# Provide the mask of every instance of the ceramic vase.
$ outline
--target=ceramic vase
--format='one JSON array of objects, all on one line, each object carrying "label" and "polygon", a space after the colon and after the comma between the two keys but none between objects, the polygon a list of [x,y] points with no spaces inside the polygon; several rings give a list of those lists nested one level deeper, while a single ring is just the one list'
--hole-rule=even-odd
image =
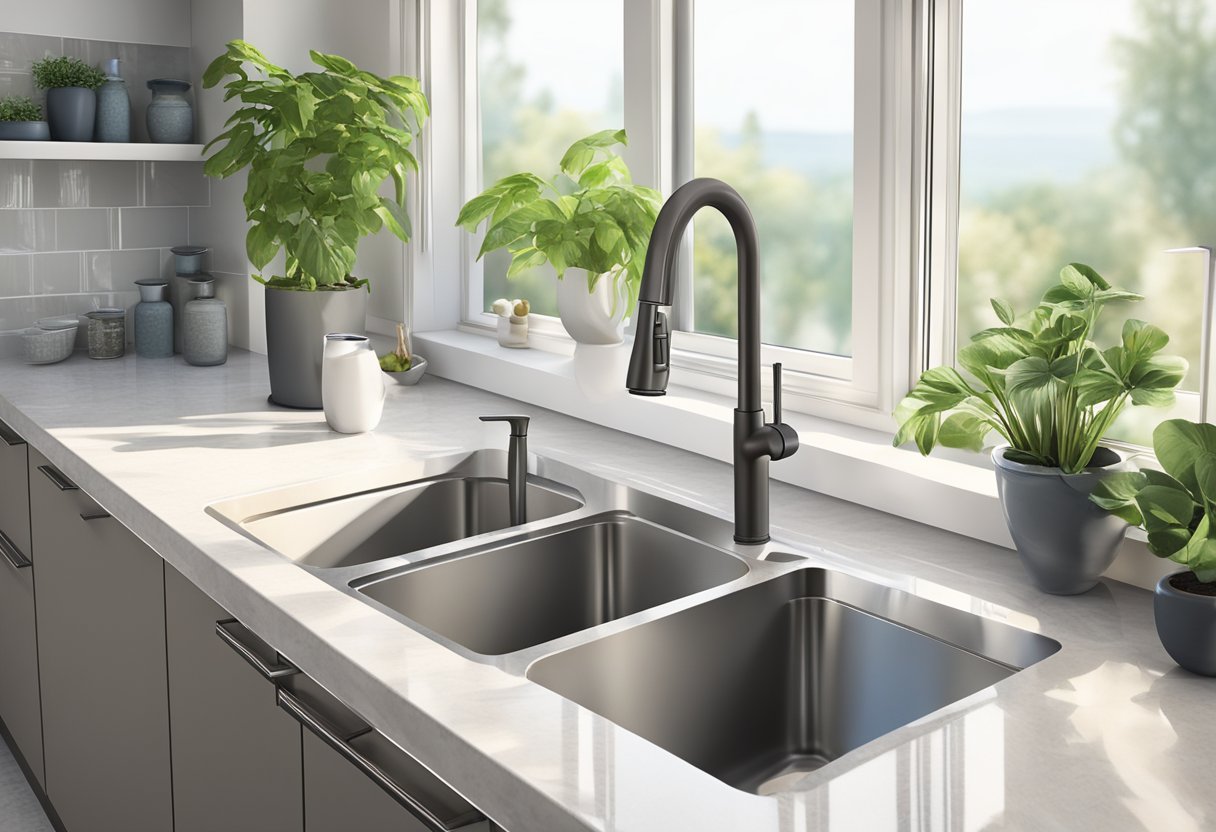
[{"label": "ceramic vase", "polygon": [[122,79],[119,67],[120,60],[115,58],[104,62],[103,71],[107,77],[97,92],[97,104],[95,134],[96,142],[130,142],[130,101],[126,82]]},{"label": "ceramic vase", "polygon": [[134,336],[136,355],[145,358],[165,358],[173,356],[173,309],[168,300],[168,282],[160,280],[141,280],[136,282],[141,298],[134,311]]},{"label": "ceramic vase", "polygon": [[573,339],[579,344],[607,345],[621,343],[623,336],[623,329],[628,306],[628,290],[624,279],[614,281],[611,272],[599,277],[594,290],[588,291],[588,273],[581,269],[568,269],[557,284],[557,304],[562,325]]},{"label": "ceramic vase", "polygon": [[196,366],[216,366],[226,363],[228,352],[227,306],[222,300],[212,297],[194,299],[187,303],[183,317],[184,336],[183,341],[183,354],[187,363]]},{"label": "ceramic vase", "polygon": [[1129,525],[1091,502],[1089,496],[1104,477],[1126,467],[1122,456],[1108,448],[1098,448],[1088,469],[1075,474],[1066,474],[1061,469],[1015,462],[1004,457],[1008,445],[994,449],[993,458],[1002,510],[1020,558],[1033,583],[1044,592],[1062,595],[1080,594],[1094,587],[1115,558]]},{"label": "ceramic vase", "polygon": [[385,393],[384,378],[376,355],[368,338],[362,335],[338,333],[330,333],[324,337],[322,371],[322,396],[325,418],[332,429],[341,433],[353,434],[374,430],[382,416]]},{"label": "ceramic vase", "polygon": [[152,79],[147,82],[148,89],[152,91],[153,97],[147,108],[146,121],[150,141],[157,143],[188,143],[192,141],[194,129],[193,108],[185,94],[189,90],[191,85],[185,81],[171,79]]}]

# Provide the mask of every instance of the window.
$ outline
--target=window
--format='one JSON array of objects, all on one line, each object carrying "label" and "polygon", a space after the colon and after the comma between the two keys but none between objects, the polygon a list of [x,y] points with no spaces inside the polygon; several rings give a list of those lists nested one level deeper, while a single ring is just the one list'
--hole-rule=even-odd
[{"label": "window", "polygon": [[1152,428],[1164,417],[1199,418],[1199,373],[1205,279],[1202,256],[1166,253],[1166,249],[1213,243],[1216,236],[1216,172],[1211,153],[1216,92],[1211,55],[1216,45],[1216,5],[1209,0],[1169,3],[1147,0],[1022,0],[1015,15],[1003,0],[964,0],[962,10],[961,127],[957,253],[957,343],[965,343],[971,333],[995,323],[987,299],[999,295],[1023,310],[1033,305],[1066,261],[1088,262],[1115,284],[1145,294],[1147,301],[1110,310],[1104,339],[1117,338],[1117,323],[1125,314],[1158,324],[1172,336],[1170,350],[1187,358],[1192,367],[1174,412],[1128,407],[1117,427],[1117,438],[1150,445]]},{"label": "window", "polygon": [[[571,29],[574,12],[566,0],[476,0],[476,62],[478,113],[480,125],[480,179],[473,193],[505,176],[524,170],[545,176],[554,171],[566,148],[575,140],[596,130],[623,127],[623,0],[579,0],[575,26],[582,31],[594,21],[594,37],[573,36]],[[506,274],[510,259],[505,251],[487,254],[481,269],[481,292],[470,291],[471,313],[484,312],[496,298],[527,297],[536,314],[556,315],[556,276],[550,266],[531,270],[507,281]]]}]

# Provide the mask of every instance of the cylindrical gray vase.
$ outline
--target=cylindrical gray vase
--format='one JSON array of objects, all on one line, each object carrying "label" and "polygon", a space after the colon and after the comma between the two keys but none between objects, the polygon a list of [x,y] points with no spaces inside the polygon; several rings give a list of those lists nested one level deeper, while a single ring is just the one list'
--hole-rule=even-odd
[{"label": "cylindrical gray vase", "polygon": [[225,303],[217,298],[211,297],[193,300],[186,304],[184,319],[183,353],[186,361],[194,366],[213,366],[225,363],[227,358],[228,344],[227,311]]},{"label": "cylindrical gray vase", "polygon": [[86,142],[93,141],[96,110],[96,95],[93,90],[80,87],[49,88],[46,94],[46,104],[51,140]]},{"label": "cylindrical gray vase", "polygon": [[142,301],[134,309],[134,336],[136,355],[145,358],[165,358],[173,356],[173,309],[167,299],[168,293],[168,282],[161,280],[136,280]]},{"label": "cylindrical gray vase", "polygon": [[1004,457],[1008,445],[994,449],[993,456],[999,496],[1008,527],[1022,562],[1033,583],[1044,592],[1062,595],[1080,594],[1093,588],[1114,559],[1128,527],[1126,523],[1091,502],[1088,497],[1102,478],[1123,468],[1125,463],[1118,453],[1108,448],[1098,448],[1089,467],[1078,474],[1066,474],[1060,469],[1014,462]]},{"label": "cylindrical gray vase", "polygon": [[174,351],[181,354],[184,349],[184,312],[187,304],[194,299],[213,297],[215,293],[214,278],[209,274],[200,272],[195,274],[176,274],[172,279],[170,285],[170,300],[174,313]]},{"label": "cylindrical gray vase", "polygon": [[95,140],[99,142],[130,142],[130,100],[126,82],[122,79],[119,68],[120,59],[114,58],[104,62],[105,81],[97,91],[97,103]]},{"label": "cylindrical gray vase", "polygon": [[1184,669],[1205,676],[1216,676],[1216,595],[1207,595],[1187,590],[1212,586],[1199,584],[1189,569],[1163,577],[1157,584],[1154,599],[1154,615],[1160,640],[1172,659]]},{"label": "cylindrical gray vase", "polygon": [[305,409],[322,409],[321,375],[324,335],[335,332],[364,335],[368,292],[364,289],[320,290],[314,292],[267,288],[265,303],[268,359],[272,402],[283,406]]},{"label": "cylindrical gray vase", "polygon": [[193,109],[185,94],[189,90],[191,85],[185,81],[171,79],[152,79],[147,82],[147,87],[152,91],[153,97],[147,108],[146,121],[150,140],[155,143],[190,143],[193,138]]}]

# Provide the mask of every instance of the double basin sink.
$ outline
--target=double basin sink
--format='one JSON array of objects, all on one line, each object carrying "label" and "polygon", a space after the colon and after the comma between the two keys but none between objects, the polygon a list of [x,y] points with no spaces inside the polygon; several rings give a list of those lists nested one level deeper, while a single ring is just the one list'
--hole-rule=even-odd
[{"label": "double basin sink", "polygon": [[505,452],[482,450],[417,461],[228,500],[207,508],[219,520],[458,653],[524,676],[654,743],[733,787],[762,795],[797,788],[804,776],[873,740],[970,696],[1053,654],[1060,646],[1048,638],[831,568],[782,545],[738,546],[726,521],[545,458],[530,458],[525,524],[510,526]]}]

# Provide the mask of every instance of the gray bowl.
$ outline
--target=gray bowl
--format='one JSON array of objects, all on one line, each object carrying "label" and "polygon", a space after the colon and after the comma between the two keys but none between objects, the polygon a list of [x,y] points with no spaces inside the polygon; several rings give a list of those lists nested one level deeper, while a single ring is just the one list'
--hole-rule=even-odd
[{"label": "gray bowl", "polygon": [[45,141],[50,139],[49,123],[45,121],[26,121],[24,122],[0,122],[0,140]]},{"label": "gray bowl", "polygon": [[427,362],[421,355],[413,354],[410,369],[403,372],[385,372],[384,374],[391,378],[399,384],[407,386],[411,386],[417,384],[426,372]]},{"label": "gray bowl", "polygon": [[60,362],[71,356],[75,346],[77,330],[75,327],[52,330],[33,328],[22,331],[22,357],[27,364],[52,364]]}]

